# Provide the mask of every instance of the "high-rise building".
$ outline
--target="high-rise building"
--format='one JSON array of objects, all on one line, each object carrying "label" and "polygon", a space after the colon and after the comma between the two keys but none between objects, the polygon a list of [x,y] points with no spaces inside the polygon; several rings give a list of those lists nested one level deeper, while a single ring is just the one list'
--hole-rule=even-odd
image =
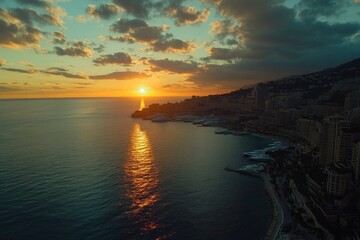
[{"label": "high-rise building", "polygon": [[358,134],[354,133],[352,129],[348,127],[345,127],[340,130],[337,143],[336,144],[337,150],[335,158],[335,164],[339,164],[351,166],[352,158],[353,144],[355,140],[355,139]]},{"label": "high-rise building", "polygon": [[255,106],[256,110],[258,110],[263,111],[265,108],[265,104],[267,96],[267,88],[265,84],[263,83],[259,83],[255,88],[254,94],[255,100]]},{"label": "high-rise building", "polygon": [[352,160],[353,173],[355,181],[356,184],[360,184],[360,141],[353,145]]},{"label": "high-rise building", "polygon": [[326,189],[327,193],[333,196],[340,197],[344,196],[349,187],[350,182],[351,178],[351,172],[350,172],[346,169],[327,168],[326,170],[327,178],[327,184]]},{"label": "high-rise building", "polygon": [[320,133],[319,146],[320,153],[319,158],[320,164],[324,166],[334,163],[337,155],[337,151],[339,150],[339,137],[344,121],[343,116],[338,115],[334,115],[329,117],[325,118],[322,124]]},{"label": "high-rise building", "polygon": [[320,123],[317,121],[309,119],[308,119],[301,118],[296,121],[296,130],[299,135],[300,136],[308,141],[309,143],[312,147],[316,147],[317,146],[319,141]]}]

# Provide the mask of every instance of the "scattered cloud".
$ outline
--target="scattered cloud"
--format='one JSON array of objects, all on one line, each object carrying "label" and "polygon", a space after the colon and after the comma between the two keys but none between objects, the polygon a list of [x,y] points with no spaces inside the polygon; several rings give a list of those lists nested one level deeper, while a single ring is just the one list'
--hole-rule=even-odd
[{"label": "scattered cloud", "polygon": [[94,85],[94,83],[84,82],[75,82],[71,84],[77,85],[86,86]]},{"label": "scattered cloud", "polygon": [[65,10],[59,6],[55,6],[53,7],[49,7],[45,8],[45,9],[52,18],[56,24],[58,26],[62,27],[64,22],[63,22],[62,18],[66,16],[67,16],[67,14]]},{"label": "scattered cloud", "polygon": [[101,57],[94,59],[93,62],[97,65],[130,65],[132,64],[132,60],[129,54],[121,52],[116,52],[118,53],[103,55],[101,55]]},{"label": "scattered cloud", "polygon": [[41,70],[40,72],[47,74],[54,75],[62,76],[66,78],[79,79],[87,79],[87,76],[81,74],[77,74],[69,73],[67,69],[55,67],[51,67],[53,68],[49,68],[46,70]]},{"label": "scattered cloud", "polygon": [[[62,24],[61,20],[50,12],[45,14],[41,14],[36,11],[31,9],[21,8],[13,8],[15,9],[3,10],[5,9],[0,9],[0,15],[2,15],[3,16],[5,20],[9,20],[16,19],[23,23],[27,25],[32,26],[36,23],[40,24],[41,25],[48,25],[61,26]],[[56,8],[49,8],[49,10],[54,9]]]},{"label": "scattered cloud", "polygon": [[[64,27],[64,17],[68,14],[58,4],[61,0],[27,0],[1,1],[0,13],[0,46],[15,49],[30,47],[37,53],[52,53],[60,56],[83,57],[94,58],[81,61],[82,66],[101,65],[129,66],[125,71],[112,69],[110,73],[99,74],[95,72],[90,76],[76,72],[78,64],[69,63],[70,69],[55,67],[44,69],[37,69],[32,64],[24,61],[31,58],[32,51],[17,55],[9,64],[0,58],[0,70],[27,74],[45,74],[75,79],[122,80],[141,79],[149,76],[137,71],[139,67],[133,67],[136,57],[151,69],[146,72],[162,71],[175,74],[185,74],[186,81],[173,84],[166,84],[161,88],[170,90],[183,89],[194,90],[193,86],[220,87],[237,87],[254,82],[274,79],[288,75],[312,71],[347,61],[360,55],[360,28],[359,15],[354,7],[358,6],[360,0],[299,0],[295,1],[273,0],[201,0],[191,7],[183,4],[195,2],[183,0],[115,0],[99,2],[94,5],[83,3],[84,15],[68,18],[74,21],[84,22],[91,19],[108,20],[122,16],[111,25],[98,21],[81,24],[74,22]],[[201,29],[201,34],[208,26],[208,18],[213,13],[209,35],[197,39],[197,29]],[[202,49],[194,55],[186,54],[194,51],[197,46],[203,46],[207,53]],[[168,59],[168,53],[183,53],[175,56],[177,60]],[[172,27],[158,23],[173,21],[176,26]],[[67,9],[74,6],[69,3],[59,4]],[[112,36],[103,37],[108,26]],[[118,48],[105,40],[117,41]],[[97,70],[111,69],[111,66],[96,69]],[[177,36],[190,37],[190,41]],[[91,40],[79,41],[78,38]],[[196,59],[204,60],[201,64]]]},{"label": "scattered cloud", "polygon": [[330,0],[324,0],[320,1],[316,0],[301,0],[296,6],[299,12],[299,16],[302,18],[307,19],[305,18],[315,19],[320,16],[325,16],[325,17],[337,15],[342,12],[343,8],[347,5],[346,1]]},{"label": "scattered cloud", "polygon": [[157,52],[161,52],[178,53],[189,53],[193,51],[196,47],[195,44],[189,41],[185,41],[178,39],[166,39],[165,37],[165,39],[158,41],[152,44],[150,49]]},{"label": "scattered cloud", "polygon": [[86,43],[79,41],[78,42],[74,42],[68,43],[68,46],[64,48],[56,46],[55,48],[54,46],[54,51],[56,55],[63,56],[82,57],[89,57],[92,55],[92,51],[88,46]]},{"label": "scattered cloud", "polygon": [[138,72],[130,71],[125,71],[123,72],[113,72],[108,74],[100,75],[95,75],[89,76],[89,79],[98,80],[126,80],[137,79],[141,79],[149,76],[146,75]]},{"label": "scattered cloud", "polygon": [[185,73],[193,73],[199,71],[199,68],[197,63],[192,61],[188,61],[172,60],[165,58],[167,59],[157,60],[147,60],[148,64],[150,64],[152,71],[165,71],[182,74]]},{"label": "scattered cloud", "polygon": [[185,89],[189,88],[185,86],[180,84],[167,84],[162,86],[163,88],[178,89]]},{"label": "scattered cloud", "polygon": [[103,19],[108,20],[117,15],[121,10],[117,5],[110,3],[105,3],[107,4],[102,4],[98,6],[92,5],[88,5],[86,12],[90,17],[97,19]]},{"label": "scattered cloud", "polygon": [[63,33],[59,32],[53,32],[53,41],[51,41],[55,44],[62,44],[66,43],[67,40],[66,39],[65,35]]},{"label": "scattered cloud", "polygon": [[20,61],[19,63],[26,66],[31,68],[35,68],[35,67],[31,62],[25,61]]},{"label": "scattered cloud", "polygon": [[189,53],[195,49],[195,44],[189,41],[185,41],[178,39],[173,38],[172,34],[165,32],[168,30],[168,26],[150,26],[144,21],[140,19],[134,19],[130,20],[126,19],[120,19],[110,27],[111,31],[125,34],[122,36],[110,37],[107,39],[123,42],[144,44],[148,46],[150,50],[157,52],[182,53]]},{"label": "scattered cloud", "polygon": [[7,11],[0,8],[0,33],[1,31],[0,38],[0,46],[11,48],[19,48],[31,46],[36,47],[39,45],[39,41],[43,38],[43,32],[36,28],[31,26],[22,24],[19,20],[12,17]]},{"label": "scattered cloud", "polygon": [[99,53],[100,53],[104,52],[105,48],[105,46],[101,44],[99,44],[99,45],[94,47],[93,50]]},{"label": "scattered cloud", "polygon": [[12,92],[20,90],[17,88],[10,87],[6,86],[0,86],[0,92]]},{"label": "scattered cloud", "polygon": [[211,23],[211,33],[214,34],[215,38],[222,43],[225,43],[225,39],[235,41],[237,42],[243,40],[242,33],[242,27],[239,23],[237,25],[235,21],[228,18],[220,21],[215,21]]},{"label": "scattered cloud", "polygon": [[28,5],[29,5],[37,7],[43,7],[41,8],[50,7],[51,5],[48,1],[38,0],[17,0],[15,1],[21,4]]},{"label": "scattered cloud", "polygon": [[237,48],[232,49],[226,48],[210,48],[209,51],[210,57],[211,59],[224,60],[229,60],[241,58],[243,55],[244,57],[244,53],[241,49]]},{"label": "scattered cloud", "polygon": [[77,15],[79,16],[75,16],[77,17],[75,18],[78,22],[83,23],[87,21],[86,17],[83,15]]},{"label": "scattered cloud", "polygon": [[125,12],[134,16],[142,18],[146,18],[149,17],[150,12],[154,5],[154,3],[150,0],[140,0],[142,1],[134,0],[113,0],[113,3],[125,10]]},{"label": "scattered cloud", "polygon": [[0,67],[0,70],[10,71],[11,72],[15,72],[29,74],[33,74],[39,71],[35,69],[30,68],[32,69],[27,69],[11,68],[6,68],[2,67],[1,69]]},{"label": "scattered cloud", "polygon": [[148,25],[144,20],[138,19],[127,19],[121,18],[123,19],[120,19],[113,24],[111,25],[110,29],[112,32],[121,33],[128,33],[136,30],[137,29],[145,28],[149,26]]},{"label": "scattered cloud", "polygon": [[40,26],[48,25],[58,27],[62,26],[62,17],[67,14],[59,7],[53,7],[42,1],[28,1],[22,0],[22,2],[32,5],[43,6],[45,9],[45,13],[40,13],[32,9],[22,8],[16,8],[8,9],[0,8],[0,45],[5,47],[12,48],[35,47],[39,47],[40,40],[44,37],[45,33],[38,28]]},{"label": "scattered cloud", "polygon": [[184,25],[194,24],[206,22],[210,14],[210,10],[206,9],[202,11],[198,11],[196,8],[187,6],[182,6],[180,7],[176,7],[170,8],[166,10],[166,15],[174,19],[175,20],[175,24],[179,26]]},{"label": "scattered cloud", "polygon": [[69,72],[69,70],[62,68],[56,67],[52,67],[45,70],[40,70],[33,68],[26,69],[14,68],[6,68],[2,67],[0,70],[4,70],[5,71],[22,73],[27,74],[43,73],[46,74],[62,76],[66,78],[81,79],[88,79],[88,77],[86,75],[82,74],[74,74]]}]

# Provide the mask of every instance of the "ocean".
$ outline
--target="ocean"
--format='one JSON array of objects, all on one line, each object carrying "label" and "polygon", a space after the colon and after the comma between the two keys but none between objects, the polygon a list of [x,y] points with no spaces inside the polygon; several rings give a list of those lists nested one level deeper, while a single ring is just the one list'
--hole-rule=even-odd
[{"label": "ocean", "polygon": [[[263,189],[261,180],[225,171],[224,167],[238,168],[250,163],[241,153],[267,147],[274,139],[253,135],[236,136],[214,134],[215,127],[198,127],[190,123],[177,122],[155,123],[129,117],[132,112],[138,109],[141,102],[140,98],[104,98],[100,99],[45,99],[23,100],[0,100],[0,239],[186,239],[263,239],[271,220],[271,206]],[[145,104],[178,100],[174,98],[145,98]]]}]

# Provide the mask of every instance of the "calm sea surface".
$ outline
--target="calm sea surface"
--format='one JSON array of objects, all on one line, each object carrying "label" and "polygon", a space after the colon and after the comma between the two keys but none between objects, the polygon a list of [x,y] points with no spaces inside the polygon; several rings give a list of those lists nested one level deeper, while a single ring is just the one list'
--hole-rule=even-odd
[{"label": "calm sea surface", "polygon": [[[214,128],[197,127],[189,123],[172,122],[166,123],[157,123],[129,118],[130,113],[139,107],[140,99],[129,99],[121,98],[113,99],[10,100],[0,100],[0,239],[261,239],[265,234],[270,223],[271,207],[262,188],[262,182],[257,179],[224,171],[225,166],[236,168],[248,164],[247,160],[242,157],[242,152],[266,147],[273,140],[255,136],[234,136],[214,134]],[[170,99],[145,99],[145,104],[156,102],[164,102]]]}]

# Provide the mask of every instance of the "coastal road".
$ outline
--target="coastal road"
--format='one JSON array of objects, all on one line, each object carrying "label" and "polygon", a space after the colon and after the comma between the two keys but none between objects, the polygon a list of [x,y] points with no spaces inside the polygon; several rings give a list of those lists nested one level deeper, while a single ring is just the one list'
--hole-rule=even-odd
[{"label": "coastal road", "polygon": [[284,218],[284,214],[278,197],[275,190],[269,180],[266,176],[262,175],[262,179],[264,183],[264,187],[268,194],[270,198],[273,205],[273,211],[272,222],[267,234],[264,239],[268,239],[273,240],[278,239],[280,234],[282,223],[283,225]]},{"label": "coastal road", "polygon": [[284,220],[284,215],[283,210],[281,206],[280,201],[274,188],[269,179],[269,176],[263,173],[259,173],[245,170],[233,169],[226,167],[224,170],[238,173],[253,177],[261,178],[263,182],[265,191],[269,197],[272,204],[273,210],[272,220],[269,228],[266,235],[265,235],[264,239],[269,240],[274,240],[280,238],[280,233]]}]

